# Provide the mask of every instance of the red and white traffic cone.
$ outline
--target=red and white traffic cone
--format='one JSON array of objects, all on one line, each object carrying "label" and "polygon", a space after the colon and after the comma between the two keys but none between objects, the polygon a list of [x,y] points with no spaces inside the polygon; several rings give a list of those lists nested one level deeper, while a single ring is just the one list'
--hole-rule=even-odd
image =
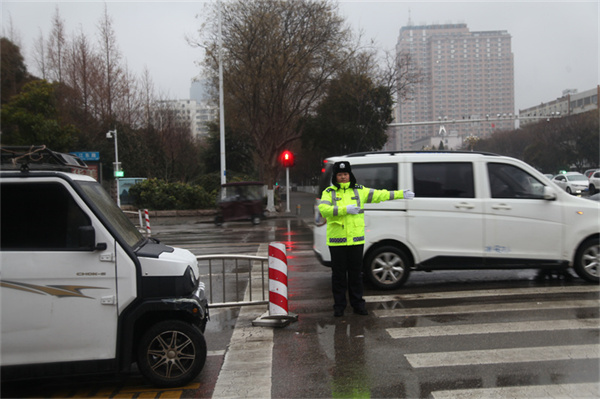
[{"label": "red and white traffic cone", "polygon": [[268,326],[283,327],[298,319],[297,315],[289,313],[288,308],[287,273],[287,258],[285,245],[282,243],[270,243],[268,251],[269,259],[269,311],[259,318],[253,321],[253,325],[258,326]]}]

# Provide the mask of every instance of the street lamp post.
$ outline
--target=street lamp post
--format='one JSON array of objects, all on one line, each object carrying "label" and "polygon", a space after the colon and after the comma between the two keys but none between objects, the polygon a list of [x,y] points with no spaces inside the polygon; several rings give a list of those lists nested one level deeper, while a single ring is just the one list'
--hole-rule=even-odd
[{"label": "street lamp post", "polygon": [[117,199],[117,204],[120,208],[121,204],[120,201],[119,182],[118,173],[116,173],[120,171],[120,163],[118,160],[118,150],[117,129],[111,130],[106,133],[107,140],[114,137],[115,155],[114,170],[114,174],[116,183]]},{"label": "street lamp post", "polygon": [[222,40],[222,31],[221,8],[221,3],[219,0],[218,5],[218,19],[219,41],[219,52],[218,56],[219,66],[219,102],[220,116],[219,114],[220,122],[220,158],[221,180],[221,184],[226,184],[226,176],[225,133],[225,124],[224,105],[223,82]]}]

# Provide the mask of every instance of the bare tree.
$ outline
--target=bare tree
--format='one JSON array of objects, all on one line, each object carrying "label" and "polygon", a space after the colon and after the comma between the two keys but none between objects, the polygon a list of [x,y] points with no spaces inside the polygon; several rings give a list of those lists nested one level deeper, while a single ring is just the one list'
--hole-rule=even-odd
[{"label": "bare tree", "polygon": [[[269,188],[268,210],[274,210],[272,188],[280,168],[277,161],[278,155],[286,148],[298,141],[301,136],[299,121],[310,112],[324,93],[327,81],[340,69],[351,55],[350,47],[351,33],[338,13],[336,4],[331,1],[306,0],[285,2],[281,1],[258,0],[254,1],[238,0],[222,4],[222,57],[227,114],[232,116],[226,122],[234,128],[252,137],[255,150],[255,157],[262,176]],[[208,27],[206,68],[216,77],[219,64],[219,43],[216,10],[207,16],[214,24]]]},{"label": "bare tree", "polygon": [[148,128],[152,125],[152,110],[154,106],[155,98],[155,94],[154,83],[152,79],[149,71],[147,67],[145,67],[141,79],[141,90],[143,113],[143,119],[146,125],[145,127]]},{"label": "bare tree", "polygon": [[100,52],[102,59],[101,69],[103,81],[102,87],[98,88],[99,99],[101,100],[102,115],[102,119],[110,124],[114,118],[113,113],[114,99],[117,94],[117,87],[122,77],[123,73],[120,64],[121,54],[117,46],[116,35],[112,25],[112,19],[108,13],[107,5],[105,3],[104,13],[98,25],[99,31],[99,38]]},{"label": "bare tree", "polygon": [[21,48],[22,48],[22,43],[21,38],[19,32],[15,28],[13,22],[12,17],[9,13],[9,21],[8,26],[3,26],[2,31],[2,36],[5,37],[10,40],[13,44]]},{"label": "bare tree", "polygon": [[63,76],[64,60],[66,48],[66,38],[65,34],[64,21],[61,19],[58,6],[57,5],[52,20],[52,28],[48,39],[47,50],[47,55],[48,59],[47,64],[47,71],[48,69],[50,79],[62,83],[63,81]]},{"label": "bare tree", "polygon": [[98,59],[91,44],[81,29],[74,37],[71,43],[66,59],[67,84],[73,88],[78,95],[79,99],[79,106],[84,114],[90,114],[92,107],[92,86],[94,82],[94,77],[97,73],[95,70],[98,63]]},{"label": "bare tree", "polygon": [[386,51],[383,62],[385,66],[380,69],[378,81],[384,86],[390,88],[392,96],[395,96],[398,102],[402,102],[411,99],[417,87],[423,80],[423,74],[414,61],[410,52],[403,51],[392,54]]},{"label": "bare tree", "polygon": [[130,71],[126,64],[121,79],[117,87],[117,95],[115,96],[116,112],[117,119],[131,127],[138,128],[141,126],[142,104],[142,97],[138,87],[138,83],[136,77]]},{"label": "bare tree", "polygon": [[34,41],[32,58],[35,64],[42,79],[47,79],[47,63],[46,44],[44,36],[41,30],[40,31],[38,38]]}]

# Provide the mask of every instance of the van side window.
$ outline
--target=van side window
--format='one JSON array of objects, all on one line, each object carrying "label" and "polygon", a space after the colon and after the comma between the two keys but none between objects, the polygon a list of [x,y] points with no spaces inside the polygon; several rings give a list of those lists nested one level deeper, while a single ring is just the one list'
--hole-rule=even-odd
[{"label": "van side window", "polygon": [[413,187],[418,198],[474,198],[474,190],[473,167],[472,163],[468,162],[438,162],[434,163],[413,163]]},{"label": "van side window", "polygon": [[357,183],[369,188],[377,189],[398,190],[398,163],[386,163],[384,164],[352,165],[352,171],[356,178]]},{"label": "van side window", "polygon": [[79,237],[79,227],[92,225],[89,217],[81,210],[65,187],[58,183],[36,183],[18,184],[8,183],[1,186],[2,198],[0,205],[0,247],[4,250],[75,250],[80,248]]},{"label": "van side window", "polygon": [[488,163],[488,171],[490,186],[491,198],[514,198],[539,199],[543,199],[544,184],[534,177],[525,171],[513,165],[497,163]]}]

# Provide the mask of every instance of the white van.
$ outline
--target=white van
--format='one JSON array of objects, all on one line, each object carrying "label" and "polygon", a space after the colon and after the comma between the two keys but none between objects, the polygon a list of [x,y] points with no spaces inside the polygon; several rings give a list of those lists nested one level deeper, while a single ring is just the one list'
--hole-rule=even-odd
[{"label": "white van", "polygon": [[[407,280],[410,272],[419,270],[541,268],[573,267],[580,277],[591,282],[599,282],[600,243],[600,206],[598,202],[571,196],[529,165],[516,159],[492,154],[468,152],[379,152],[354,154],[326,159],[319,193],[331,183],[332,164],[338,161],[349,161],[358,183],[370,188],[394,190],[409,189],[415,192],[414,200],[397,200],[374,204],[365,204],[365,236],[364,271],[366,276],[375,287],[382,289],[396,289]],[[328,265],[331,258],[326,243],[326,224],[315,207],[314,250],[321,263]]]},{"label": "white van", "polygon": [[36,147],[21,149],[1,147],[2,169],[0,173],[0,231],[1,369],[2,381],[69,375],[127,372],[135,361],[141,373],[153,384],[163,387],[181,386],[195,378],[204,366],[207,349],[203,333],[208,319],[208,305],[195,256],[190,251],[166,246],[155,240],[144,237],[97,182],[90,177],[57,170],[84,165],[77,158]]}]

